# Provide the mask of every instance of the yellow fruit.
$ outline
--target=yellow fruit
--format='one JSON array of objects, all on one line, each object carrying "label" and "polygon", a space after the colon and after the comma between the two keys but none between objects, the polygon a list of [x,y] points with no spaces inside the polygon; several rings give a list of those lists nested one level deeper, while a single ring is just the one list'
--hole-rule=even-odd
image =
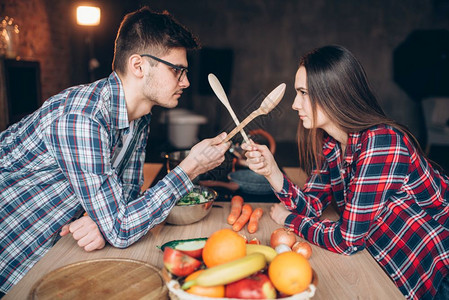
[{"label": "yellow fruit", "polygon": [[266,265],[266,260],[264,255],[260,253],[253,253],[244,257],[207,269],[196,278],[189,281],[185,281],[182,287],[183,289],[187,289],[194,285],[203,286],[211,286],[224,285],[242,279],[263,269]]},{"label": "yellow fruit", "polygon": [[[225,295],[225,286],[223,285],[212,286],[206,287],[195,285],[186,290],[187,293],[207,297],[219,298],[223,298]],[[199,270],[195,272],[186,277],[185,281],[190,281],[195,279],[205,270]]]},{"label": "yellow fruit", "polygon": [[267,262],[271,262],[277,254],[277,253],[274,249],[269,246],[264,245],[248,244],[246,246],[246,251],[247,255],[251,254],[252,253],[260,253],[264,255],[267,261]]},{"label": "yellow fruit", "polygon": [[244,238],[237,233],[229,229],[222,229],[213,233],[207,240],[202,253],[203,260],[207,267],[211,267],[225,263],[246,256],[246,242]]},{"label": "yellow fruit", "polygon": [[308,287],[312,280],[312,269],[308,260],[302,255],[292,251],[288,251],[277,255],[270,264],[268,270],[268,274],[271,281],[277,290],[284,294],[291,295],[299,293],[303,291]]}]

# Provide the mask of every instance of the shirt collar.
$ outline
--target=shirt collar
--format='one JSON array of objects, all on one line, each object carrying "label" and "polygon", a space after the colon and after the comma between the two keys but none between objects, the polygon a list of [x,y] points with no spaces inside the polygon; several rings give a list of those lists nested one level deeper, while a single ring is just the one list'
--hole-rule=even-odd
[{"label": "shirt collar", "polygon": [[354,133],[349,133],[348,138],[348,142],[345,155],[345,160],[348,164],[352,164],[355,152],[359,150],[361,146],[360,141],[361,143],[361,138],[362,132],[352,132]]},{"label": "shirt collar", "polygon": [[111,124],[119,129],[128,128],[129,126],[128,116],[125,99],[125,96],[122,83],[119,77],[116,72],[112,72],[108,78],[109,86],[110,84],[111,98],[111,117],[112,121]]},{"label": "shirt collar", "polygon": [[337,141],[331,136],[325,133],[323,148],[323,153],[326,157],[327,156],[333,151],[337,144]]},{"label": "shirt collar", "polygon": [[[348,141],[345,154],[344,161],[349,164],[352,164],[354,155],[360,146],[361,132],[354,132],[348,134]],[[324,139],[323,149],[323,153],[327,158],[332,153],[337,150],[341,151],[340,145],[331,135],[326,135]]]}]

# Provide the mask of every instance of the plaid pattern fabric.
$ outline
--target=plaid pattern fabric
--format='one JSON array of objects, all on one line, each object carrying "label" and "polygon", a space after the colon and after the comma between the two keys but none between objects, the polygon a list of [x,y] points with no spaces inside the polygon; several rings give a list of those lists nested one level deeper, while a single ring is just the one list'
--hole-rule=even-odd
[{"label": "plaid pattern fabric", "polygon": [[133,136],[134,142],[131,156],[126,165],[119,165],[118,169],[113,169],[111,159],[122,149],[124,137],[130,132],[123,90],[118,76],[114,72],[108,78],[89,84],[70,88],[47,100],[40,109],[0,134],[0,291],[7,292],[53,245],[62,226],[74,220],[81,208],[95,221],[106,240],[115,247],[127,247],[146,234],[148,230],[165,219],[175,203],[191,189],[192,183],[180,168],[176,168],[152,188],[140,195],[140,187],[143,182],[143,167],[146,143],[149,131],[150,115],[135,121]]},{"label": "plaid pattern fabric", "polygon": [[[285,225],[291,228],[299,235],[313,243],[334,252],[349,255],[366,248],[390,276],[402,293],[409,299],[432,299],[442,279],[447,276],[449,263],[449,192],[448,188],[449,178],[434,170],[427,160],[418,154],[408,138],[395,129],[387,126],[377,126],[366,131],[349,135],[345,157],[342,161],[340,145],[332,138],[326,137],[323,152],[325,160],[321,169],[310,177],[302,190],[285,177],[283,189],[277,196],[292,213],[287,217]],[[340,218],[337,222],[327,220],[319,220],[323,210],[334,200],[339,208]]]}]

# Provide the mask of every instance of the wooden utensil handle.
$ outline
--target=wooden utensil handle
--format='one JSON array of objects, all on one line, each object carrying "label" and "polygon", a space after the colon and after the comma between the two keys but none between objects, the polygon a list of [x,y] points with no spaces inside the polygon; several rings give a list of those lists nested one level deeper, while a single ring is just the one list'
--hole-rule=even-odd
[{"label": "wooden utensil handle", "polygon": [[262,114],[259,109],[258,109],[254,111],[246,118],[235,128],[230,132],[224,141],[224,142],[228,142],[235,134],[241,130],[250,122],[255,118],[260,115]]},{"label": "wooden utensil handle", "polygon": [[[233,119],[237,127],[238,125],[239,127],[240,123],[235,114],[233,111],[230,111],[231,116]],[[239,131],[243,137],[245,141],[245,142],[249,143],[250,142],[248,137],[247,135],[243,129],[239,130]]]}]

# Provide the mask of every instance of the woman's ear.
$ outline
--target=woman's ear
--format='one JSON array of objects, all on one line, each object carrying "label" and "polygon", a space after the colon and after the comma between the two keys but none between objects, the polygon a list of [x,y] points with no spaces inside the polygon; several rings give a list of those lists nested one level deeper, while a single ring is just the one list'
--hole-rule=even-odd
[{"label": "woman's ear", "polygon": [[128,59],[128,63],[127,68],[128,66],[128,71],[135,76],[139,78],[141,78],[145,75],[144,74],[143,68],[144,60],[141,55],[136,54],[132,54]]}]

